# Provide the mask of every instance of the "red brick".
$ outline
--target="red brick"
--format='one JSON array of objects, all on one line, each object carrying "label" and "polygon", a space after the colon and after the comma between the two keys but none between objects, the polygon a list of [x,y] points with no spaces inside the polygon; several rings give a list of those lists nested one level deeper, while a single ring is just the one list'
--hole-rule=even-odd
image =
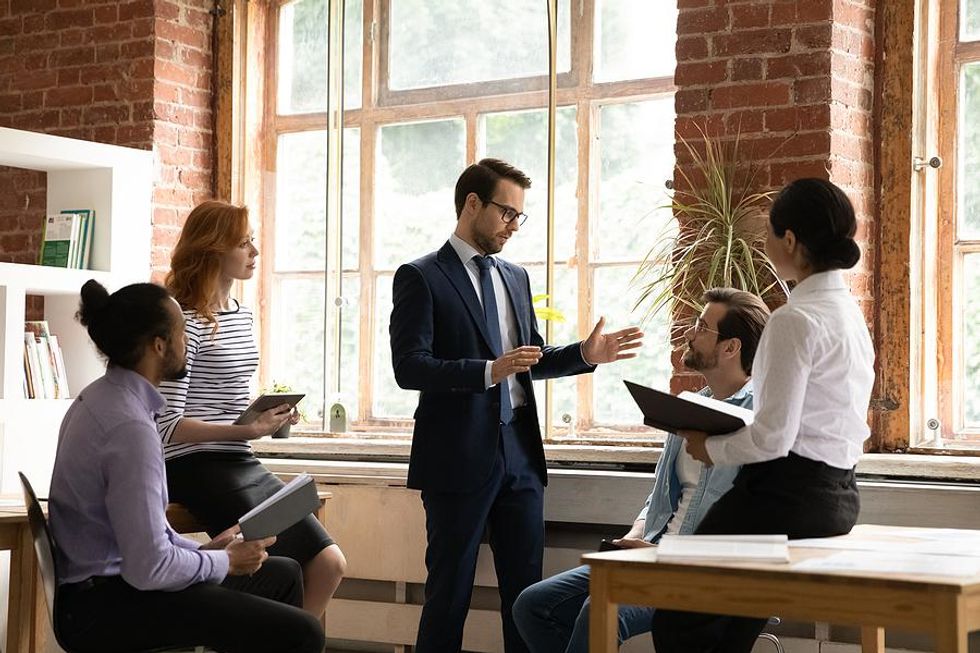
[{"label": "red brick", "polygon": [[829,51],[812,53],[800,54],[794,54],[772,57],[766,60],[766,77],[770,79],[791,77],[792,78],[807,77],[830,74],[832,57]]},{"label": "red brick", "polygon": [[727,62],[723,61],[713,62],[685,63],[678,63],[675,72],[675,84],[686,87],[718,84],[727,79]]},{"label": "red brick", "polygon": [[702,36],[678,36],[675,48],[677,63],[707,58],[709,53],[708,43],[707,39]]},{"label": "red brick", "polygon": [[714,55],[722,57],[737,55],[752,55],[789,52],[792,44],[792,31],[788,29],[762,29],[760,30],[748,30],[727,34],[718,34],[713,39]]},{"label": "red brick", "polygon": [[743,59],[739,58],[732,61],[732,73],[731,77],[732,81],[741,81],[762,80],[764,68],[763,60],[754,58],[750,59]]},{"label": "red brick", "polygon": [[763,82],[721,87],[715,88],[711,93],[711,107],[718,109],[753,106],[779,106],[789,103],[791,96],[791,86],[785,82]]},{"label": "red brick", "polygon": [[50,12],[45,14],[45,28],[52,31],[74,28],[91,27],[94,22],[94,15],[92,9],[75,9],[73,10],[62,10]]},{"label": "red brick", "polygon": [[728,27],[729,15],[728,8],[718,7],[679,12],[677,20],[677,34],[681,35],[688,34],[715,33],[725,31]]},{"label": "red brick", "polygon": [[47,107],[59,107],[73,105],[75,106],[91,102],[93,94],[91,87],[77,86],[78,87],[60,88],[46,91],[44,95],[44,105]]},{"label": "red brick", "polygon": [[11,15],[34,13],[42,13],[50,11],[57,7],[57,0],[9,0]]},{"label": "red brick", "polygon": [[763,27],[769,26],[770,16],[770,6],[766,4],[749,4],[745,5],[735,5],[731,7],[732,27],[736,29]]}]

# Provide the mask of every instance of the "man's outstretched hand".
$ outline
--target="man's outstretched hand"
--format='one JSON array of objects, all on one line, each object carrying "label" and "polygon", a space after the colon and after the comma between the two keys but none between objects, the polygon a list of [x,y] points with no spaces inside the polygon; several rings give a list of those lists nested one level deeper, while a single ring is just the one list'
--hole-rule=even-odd
[{"label": "man's outstretched hand", "polygon": [[592,365],[603,364],[636,357],[636,352],[630,351],[642,346],[643,332],[636,326],[629,327],[607,334],[601,333],[605,323],[604,317],[600,317],[589,337],[583,342],[582,353],[586,363]]}]

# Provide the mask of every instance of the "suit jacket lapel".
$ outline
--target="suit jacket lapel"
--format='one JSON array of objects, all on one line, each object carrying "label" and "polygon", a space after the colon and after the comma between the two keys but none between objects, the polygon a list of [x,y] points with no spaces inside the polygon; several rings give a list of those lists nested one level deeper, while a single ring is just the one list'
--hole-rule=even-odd
[{"label": "suit jacket lapel", "polygon": [[493,350],[488,334],[483,308],[473,287],[472,282],[453,246],[447,242],[439,251],[437,257],[438,264],[454,286],[471,316],[477,328],[489,349]]},{"label": "suit jacket lapel", "polygon": [[528,323],[530,306],[528,305],[530,298],[525,297],[523,279],[519,279],[514,267],[509,264],[498,259],[498,269],[509,297],[513,313],[517,322],[520,341],[517,346],[527,344],[530,340],[530,327]]}]

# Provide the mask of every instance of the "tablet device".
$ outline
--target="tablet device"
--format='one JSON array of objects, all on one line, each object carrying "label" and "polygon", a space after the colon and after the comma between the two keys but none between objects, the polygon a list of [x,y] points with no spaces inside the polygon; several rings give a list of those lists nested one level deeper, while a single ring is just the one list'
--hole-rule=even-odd
[{"label": "tablet device", "polygon": [[287,404],[292,408],[301,400],[306,396],[302,393],[271,393],[264,394],[255,399],[241,415],[235,420],[234,424],[239,425],[244,425],[255,421],[262,412],[282,404]]}]

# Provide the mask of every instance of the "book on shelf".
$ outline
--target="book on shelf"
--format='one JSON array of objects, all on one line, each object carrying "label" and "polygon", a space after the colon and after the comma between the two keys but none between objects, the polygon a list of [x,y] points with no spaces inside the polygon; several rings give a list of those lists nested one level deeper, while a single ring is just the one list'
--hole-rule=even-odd
[{"label": "book on shelf", "polygon": [[45,218],[39,262],[42,265],[69,268],[70,255],[73,233],[76,228],[77,214],[58,214],[49,215]]},{"label": "book on shelf", "polygon": [[88,269],[91,258],[91,249],[94,233],[95,212],[91,209],[73,209],[46,216],[44,223],[44,230],[39,258],[39,263],[43,265],[76,269]]},{"label": "book on shelf", "polygon": [[24,342],[24,363],[26,398],[66,399],[70,397],[64,356],[57,338],[50,333],[47,321],[29,321],[25,323]]},{"label": "book on shelf", "polygon": [[680,430],[691,430],[702,431],[710,435],[731,433],[753,422],[753,411],[696,393],[684,391],[677,396],[628,381],[623,381],[643,414],[645,425],[675,433]]},{"label": "book on shelf", "polygon": [[91,250],[94,234],[95,212],[93,209],[67,209],[60,213],[68,215],[79,215],[78,242],[71,267],[79,269],[89,269],[91,258]]}]

